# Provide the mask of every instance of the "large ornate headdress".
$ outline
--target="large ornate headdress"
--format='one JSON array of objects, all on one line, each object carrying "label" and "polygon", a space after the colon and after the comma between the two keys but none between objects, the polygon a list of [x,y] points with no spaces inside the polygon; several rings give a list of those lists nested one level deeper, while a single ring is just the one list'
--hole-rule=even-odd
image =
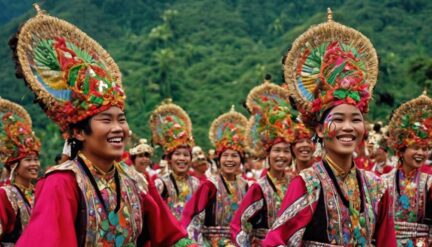
[{"label": "large ornate headdress", "polygon": [[275,84],[271,83],[267,77],[264,83],[252,89],[249,94],[246,101],[246,105],[248,109],[252,114],[248,122],[246,130],[246,144],[249,152],[258,157],[265,157],[270,148],[275,144],[282,142],[293,143],[295,139],[294,123],[291,118],[291,108],[289,100],[289,94],[287,90]]},{"label": "large ornate headdress", "polygon": [[11,44],[11,48],[16,52],[17,68],[17,74],[21,73],[30,89],[35,93],[36,99],[50,118],[59,125],[62,131],[66,132],[70,124],[76,123],[86,118],[108,109],[112,106],[117,106],[123,109],[124,105],[125,95],[122,89],[121,74],[117,65],[111,57],[97,42],[73,25],[63,20],[50,16],[42,11],[36,4],[37,15],[26,22],[21,28],[17,36],[17,45]]},{"label": "large ornate headdress", "polygon": [[364,113],[368,111],[368,103],[371,97],[373,88],[376,83],[378,68],[378,60],[376,52],[369,39],[359,32],[353,29],[333,21],[331,9],[328,9],[328,22],[310,28],[293,42],[292,48],[284,60],[284,74],[285,80],[297,104],[297,108],[303,113],[303,119],[306,124],[313,126],[318,122],[326,110],[343,103],[354,105]]},{"label": "large ornate headdress", "polygon": [[397,152],[404,148],[414,144],[432,146],[432,99],[424,93],[422,95],[401,105],[394,113],[389,123],[389,137],[388,142],[390,147]]},{"label": "large ornate headdress", "polygon": [[231,149],[237,151],[242,154],[244,154],[245,148],[245,136],[247,121],[246,117],[235,110],[233,105],[230,111],[221,115],[212,122],[209,132],[209,138],[212,143],[215,147],[217,156],[218,156],[227,149]]},{"label": "large ornate headdress", "polygon": [[32,122],[30,117],[25,109],[19,105],[7,100],[0,98],[0,162],[6,165],[11,165],[30,154],[38,154],[41,146],[39,139],[34,134],[32,130]]},{"label": "large ornate headdress", "polygon": [[176,149],[181,146],[187,146],[191,149],[194,145],[194,141],[192,133],[192,123],[187,113],[182,108],[177,105],[172,103],[170,99],[164,102],[155,109],[152,114],[150,120],[150,125],[152,132],[152,140],[154,144],[161,146],[166,154],[173,152]]}]

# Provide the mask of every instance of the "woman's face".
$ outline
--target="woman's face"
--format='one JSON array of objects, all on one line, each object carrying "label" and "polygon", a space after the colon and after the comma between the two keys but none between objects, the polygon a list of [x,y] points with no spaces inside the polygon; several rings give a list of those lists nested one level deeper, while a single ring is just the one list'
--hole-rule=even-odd
[{"label": "woman's face", "polygon": [[83,151],[94,159],[107,160],[114,160],[119,159],[122,157],[127,139],[129,136],[129,127],[124,113],[119,107],[112,107],[107,110],[99,113],[93,116],[90,121],[91,134],[87,134],[82,131],[75,135],[77,139],[83,142]]},{"label": "woman's face", "polygon": [[237,174],[241,163],[241,158],[240,153],[236,151],[231,149],[227,149],[220,155],[221,173],[226,176],[230,176],[235,175]]},{"label": "woman's face", "polygon": [[136,170],[142,173],[146,171],[146,168],[150,166],[151,163],[150,154],[146,152],[145,153],[141,153],[137,155],[136,156],[134,161],[134,165]]},{"label": "woman's face", "polygon": [[422,146],[418,145],[412,145],[414,146],[407,147],[405,151],[404,151],[402,155],[403,161],[403,165],[408,167],[412,169],[416,169],[421,167],[424,164],[428,157],[429,150],[427,146],[423,145]]},{"label": "woman's face", "polygon": [[323,139],[324,147],[326,151],[342,155],[352,154],[357,146],[363,139],[365,132],[365,128],[363,116],[359,109],[352,105],[346,104],[342,104],[333,108],[326,117],[323,124],[320,124],[316,129],[318,136]]},{"label": "woman's face", "polygon": [[191,158],[192,160],[190,149],[186,147],[182,147],[178,148],[172,153],[170,161],[170,164],[173,171],[176,175],[186,175],[189,170],[191,163]]},{"label": "woman's face", "polygon": [[15,171],[16,176],[20,176],[23,179],[29,181],[37,179],[39,170],[40,170],[40,164],[39,160],[38,155],[34,154],[32,154],[25,157],[19,161],[19,164]]},{"label": "woman's face", "polygon": [[297,161],[304,162],[308,162],[312,160],[313,154],[315,150],[315,146],[312,140],[305,138],[296,142],[293,147],[293,152]]},{"label": "woman's face", "polygon": [[290,146],[290,144],[285,142],[281,142],[276,144],[272,146],[269,155],[269,161],[270,169],[275,171],[278,172],[284,172],[285,168],[289,166],[291,164],[292,158]]}]

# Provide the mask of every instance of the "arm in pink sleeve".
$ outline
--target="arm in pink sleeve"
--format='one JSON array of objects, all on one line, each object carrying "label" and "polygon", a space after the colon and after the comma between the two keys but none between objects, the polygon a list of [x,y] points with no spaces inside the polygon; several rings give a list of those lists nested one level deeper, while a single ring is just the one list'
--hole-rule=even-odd
[{"label": "arm in pink sleeve", "polygon": [[56,172],[49,175],[38,182],[36,189],[36,199],[29,224],[21,236],[16,246],[20,247],[25,246],[34,246],[36,242],[44,245],[42,246],[77,246],[77,238],[75,228],[75,222],[77,215],[79,199],[79,189],[75,179],[75,175],[71,172]]}]

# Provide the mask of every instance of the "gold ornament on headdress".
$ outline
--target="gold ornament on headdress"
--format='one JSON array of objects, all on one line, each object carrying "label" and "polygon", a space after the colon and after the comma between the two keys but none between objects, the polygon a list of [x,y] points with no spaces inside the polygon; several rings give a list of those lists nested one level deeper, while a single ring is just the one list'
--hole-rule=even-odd
[{"label": "gold ornament on headdress", "polygon": [[150,119],[150,127],[152,131],[152,140],[154,144],[159,145],[163,148],[166,154],[170,153],[180,146],[184,145],[192,148],[194,142],[192,132],[192,123],[187,113],[182,108],[177,105],[173,104],[171,99],[164,100],[161,105],[156,108],[153,112]]},{"label": "gold ornament on headdress", "polygon": [[124,105],[125,95],[122,89],[121,74],[117,65],[108,53],[94,40],[75,26],[63,20],[48,15],[35,3],[37,15],[28,20],[21,28],[17,36],[16,52],[17,56],[17,65],[22,71],[26,83],[36,96],[36,100],[43,104],[43,109],[51,119],[57,123],[65,133],[69,124],[78,122],[93,115],[106,110],[112,106],[117,106],[123,109]]},{"label": "gold ornament on headdress", "polygon": [[0,162],[6,165],[10,165],[30,154],[34,153],[38,154],[41,146],[39,139],[34,134],[32,130],[32,122],[30,117],[26,110],[22,106],[7,100],[0,97]]},{"label": "gold ornament on headdress", "polygon": [[294,123],[291,118],[291,108],[289,100],[289,94],[287,90],[270,82],[268,77],[264,82],[264,83],[252,89],[247,98],[246,104],[249,110],[253,114],[249,120],[246,129],[246,143],[248,151],[256,157],[265,157],[269,149],[277,142],[284,142],[291,143],[295,140],[294,129]]},{"label": "gold ornament on headdress", "polygon": [[422,95],[401,105],[394,113],[389,123],[389,137],[388,142],[390,147],[397,152],[404,148],[415,144],[420,145],[432,146],[432,99],[426,95],[426,91],[424,91]]},{"label": "gold ornament on headdress", "polygon": [[376,52],[369,39],[359,32],[353,29],[333,21],[332,11],[328,8],[327,22],[310,28],[293,42],[292,48],[284,60],[284,75],[286,83],[303,116],[304,122],[313,125],[318,121],[324,111],[336,105],[344,103],[355,105],[363,112],[367,111],[369,101],[371,97],[373,88],[376,83],[378,70],[378,60]]},{"label": "gold ornament on headdress", "polygon": [[245,150],[245,129],[247,124],[247,120],[245,116],[235,110],[234,105],[232,105],[231,110],[228,112],[221,115],[212,122],[209,132],[209,138],[212,143],[216,148],[216,151],[218,155],[227,149],[231,149],[243,153]]}]

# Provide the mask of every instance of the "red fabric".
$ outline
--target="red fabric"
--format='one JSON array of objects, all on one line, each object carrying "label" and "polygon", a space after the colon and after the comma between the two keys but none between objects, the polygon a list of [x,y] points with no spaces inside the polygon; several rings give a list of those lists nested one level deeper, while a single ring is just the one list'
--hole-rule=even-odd
[{"label": "red fabric", "polygon": [[[79,195],[79,189],[76,181],[75,176],[72,172],[54,172],[38,182],[36,189],[36,199],[30,222],[17,244],[17,246],[34,246],[34,243],[43,243],[43,246],[77,246],[77,242],[75,228],[75,222],[77,215]],[[181,228],[163,201],[153,183],[149,181],[148,188],[148,193],[141,195],[143,222],[143,230],[142,235],[144,242],[144,246],[169,246],[174,244],[179,240],[187,235],[184,229]]]},{"label": "red fabric", "polygon": [[385,167],[384,165],[382,172],[376,171],[375,172],[376,175],[380,176],[388,173],[393,170],[393,167],[388,165],[386,165]]},{"label": "red fabric", "polygon": [[425,165],[427,164],[423,165],[422,168],[421,166],[419,170],[425,173],[432,174],[432,165]]},{"label": "red fabric", "polygon": [[388,193],[388,189],[383,196],[379,204],[378,212],[375,229],[374,238],[376,241],[376,246],[379,247],[385,246],[386,247],[397,247],[396,237],[394,223],[391,207],[391,200],[389,192]]},{"label": "red fabric", "polygon": [[[279,227],[275,229],[270,230],[263,241],[263,246],[274,246],[285,245],[288,240],[295,233],[299,230],[307,226],[312,219],[313,214],[316,209],[317,205],[317,201],[312,204],[313,205],[308,206],[301,210],[292,218]],[[290,184],[288,188],[280,209],[278,213],[278,217],[291,205],[304,195],[307,193],[305,183],[301,177],[295,177]]]},{"label": "red fabric", "polygon": [[[300,211],[293,217],[277,228],[269,231],[263,242],[263,246],[274,246],[285,245],[288,240],[299,230],[307,226],[311,220],[317,206],[317,201],[310,206],[308,206]],[[376,246],[379,247],[384,246],[393,247],[397,246],[396,241],[393,217],[391,214],[390,205],[391,201],[387,190],[381,199],[379,206],[375,229],[374,237],[376,241]],[[298,199],[307,193],[305,183],[301,177],[295,177],[292,181],[283,200],[281,208],[278,213],[278,217],[292,204]]]},{"label": "red fabric", "polygon": [[15,226],[16,216],[11,204],[8,199],[6,192],[4,189],[0,188],[0,223],[1,227],[0,228],[4,230],[0,232],[0,243],[5,233],[11,233],[13,230]]},{"label": "red fabric", "polygon": [[[230,226],[231,236],[232,242],[236,244],[237,246],[241,246],[236,241],[236,236],[241,232],[242,228],[242,217],[247,208],[254,203],[262,199],[264,200],[264,196],[261,187],[257,184],[253,184],[249,189],[246,194],[244,198],[243,198],[239,207],[236,212],[235,212],[232,220]],[[263,206],[262,208],[258,210],[246,220],[249,221],[254,216],[261,211],[265,209]],[[267,226],[270,227],[272,226]]]},{"label": "red fabric", "polygon": [[189,171],[189,175],[197,178],[202,182],[207,180],[207,178],[205,174],[200,175],[200,174],[193,170],[191,171]]},{"label": "red fabric", "polygon": [[77,216],[79,195],[78,186],[75,179],[75,175],[71,172],[57,172],[42,179],[38,182],[36,187],[35,202],[30,221],[26,229],[21,236],[16,245],[17,247],[24,246],[34,246],[34,243],[43,243],[44,246],[62,246],[66,247],[71,246],[77,246],[77,242],[75,228],[75,220]]},{"label": "red fabric", "polygon": [[207,207],[209,202],[216,197],[217,189],[215,185],[211,181],[206,180],[199,186],[197,190],[186,204],[183,211],[181,221],[181,225],[186,229],[192,221],[193,217],[201,212]]},{"label": "red fabric", "polygon": [[360,156],[354,159],[354,163],[356,164],[357,168],[362,169],[367,171],[371,171],[372,169],[375,165],[372,161],[367,158],[369,157],[364,156]]}]

